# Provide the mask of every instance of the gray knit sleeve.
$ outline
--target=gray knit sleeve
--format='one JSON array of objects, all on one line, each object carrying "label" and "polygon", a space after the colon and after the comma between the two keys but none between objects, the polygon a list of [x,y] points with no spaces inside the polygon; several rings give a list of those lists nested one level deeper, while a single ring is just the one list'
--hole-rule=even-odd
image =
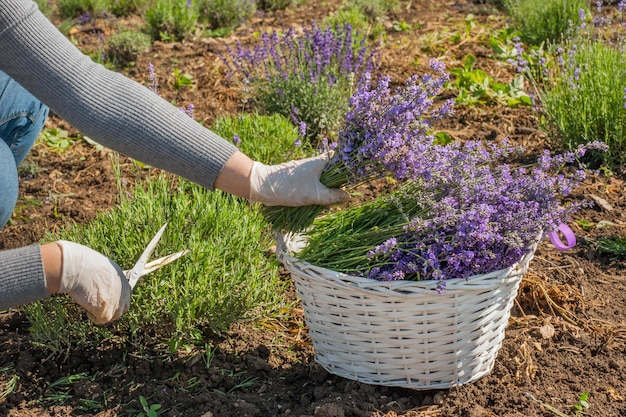
[{"label": "gray knit sleeve", "polygon": [[106,69],[81,52],[40,13],[35,3],[29,0],[0,0],[0,68],[52,109],[56,113],[90,138],[125,155],[184,177],[210,189],[226,162],[237,149],[234,145],[199,124],[175,107],[142,85],[118,73]]},{"label": "gray knit sleeve", "polygon": [[40,249],[40,245],[32,245],[20,248],[0,251],[0,310],[15,307],[48,297]]}]

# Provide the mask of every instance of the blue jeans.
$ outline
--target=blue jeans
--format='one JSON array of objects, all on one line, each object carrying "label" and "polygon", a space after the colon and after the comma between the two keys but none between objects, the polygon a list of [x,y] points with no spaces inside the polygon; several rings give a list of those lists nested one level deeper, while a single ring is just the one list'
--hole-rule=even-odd
[{"label": "blue jeans", "polygon": [[17,168],[29,152],[36,140],[48,115],[48,108],[7,75],[0,71],[0,229],[8,222],[14,210],[18,196],[18,175]]}]

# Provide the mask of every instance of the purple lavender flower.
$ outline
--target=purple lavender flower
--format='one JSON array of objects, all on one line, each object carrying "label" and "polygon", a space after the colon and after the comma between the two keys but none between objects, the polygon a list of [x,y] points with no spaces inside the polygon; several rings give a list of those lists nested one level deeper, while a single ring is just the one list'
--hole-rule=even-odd
[{"label": "purple lavender flower", "polygon": [[393,92],[390,87],[390,77],[382,77],[375,87],[371,87],[371,78],[366,73],[363,83],[350,100],[350,110],[344,120],[344,127],[338,132],[337,150],[331,162],[336,165],[342,165],[350,174],[350,182],[358,183],[369,178],[390,174],[397,179],[404,180],[424,175],[423,156],[428,153],[434,141],[434,134],[431,128],[431,121],[447,116],[452,112],[452,101],[447,101],[441,106],[434,106],[434,97],[439,94],[449,77],[442,63],[432,60],[431,67],[435,72],[434,76],[427,74],[410,78],[403,88]]},{"label": "purple lavender flower", "polygon": [[[298,33],[293,28],[281,35],[275,32],[261,34],[259,43],[251,48],[245,49],[239,44],[227,50],[227,54],[220,56],[228,68],[227,73],[230,80],[237,76],[250,82],[258,99],[257,101],[267,112],[280,114],[291,119],[297,127],[303,120],[307,126],[307,135],[312,138],[316,138],[327,128],[335,128],[341,112],[336,111],[337,115],[330,115],[331,109],[344,109],[353,85],[358,84],[365,73],[375,73],[379,66],[377,50],[366,45],[364,39],[358,42],[351,26],[321,28],[316,23]],[[327,95],[333,101],[319,112],[316,107],[308,105],[312,100],[323,100]],[[325,95],[320,92],[334,92]]]},{"label": "purple lavender flower", "polygon": [[241,139],[239,135],[238,134],[234,134],[233,137],[233,144],[237,146],[241,143]]},{"label": "purple lavender flower", "polygon": [[[578,159],[591,149],[606,150],[606,145],[598,141],[555,156],[545,150],[536,163],[527,167],[510,165],[506,162],[513,153],[523,154],[523,149],[512,147],[505,141],[500,145],[483,146],[480,142],[471,142],[432,146],[423,155],[430,166],[430,176],[427,180],[418,178],[405,183],[390,197],[378,198],[379,203],[355,207],[346,210],[360,210],[358,218],[350,217],[353,233],[343,233],[339,236],[349,236],[349,240],[332,242],[328,236],[316,237],[316,222],[309,233],[311,245],[321,241],[325,246],[331,243],[352,256],[363,250],[364,242],[376,242],[351,265],[360,265],[343,270],[336,267],[343,263],[336,259],[328,260],[336,270],[380,280],[415,279],[433,279],[439,281],[438,291],[445,292],[445,280],[453,278],[465,278],[510,267],[520,260],[540,237],[568,221],[573,213],[588,203],[583,201],[562,205],[561,200],[586,177],[584,166],[572,170],[566,175],[570,166],[579,164]],[[324,267],[327,260],[314,257],[316,249],[308,247],[302,259]],[[359,225],[371,223],[377,212],[382,214],[386,225],[362,229]],[[339,218],[346,215],[345,211],[333,214]],[[328,225],[332,218],[331,213],[324,221]],[[355,251],[349,250],[351,241]],[[412,212],[409,222],[406,216]]]},{"label": "purple lavender flower", "polygon": [[148,88],[153,92],[157,94],[158,94],[158,80],[156,74],[155,69],[152,63],[150,61],[148,64]]}]

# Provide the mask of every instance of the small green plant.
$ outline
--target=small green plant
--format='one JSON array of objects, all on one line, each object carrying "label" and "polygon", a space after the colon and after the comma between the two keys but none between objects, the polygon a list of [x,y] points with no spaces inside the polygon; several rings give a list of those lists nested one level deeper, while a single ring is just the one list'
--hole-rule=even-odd
[{"label": "small green plant", "polygon": [[607,237],[598,239],[598,244],[597,248],[599,251],[607,253],[615,256],[616,257],[621,257],[626,255],[626,237]]},{"label": "small green plant", "polygon": [[585,411],[589,408],[588,399],[589,393],[587,392],[583,392],[579,397],[577,403],[572,406],[572,412],[573,416],[577,417],[584,416],[583,411]]},{"label": "small green plant", "polygon": [[77,137],[70,137],[69,132],[63,129],[57,128],[53,128],[51,129],[44,129],[40,134],[40,139],[45,143],[48,148],[58,153],[64,152],[70,148],[78,139]]},{"label": "small green plant", "polygon": [[[367,37],[374,40],[384,34],[385,30],[383,23],[389,12],[397,10],[400,4],[399,0],[388,1],[378,0],[349,0],[340,7],[337,13],[326,18],[324,22],[332,27],[341,26],[348,24],[361,36]],[[401,27],[401,22],[394,22],[394,28]]]},{"label": "small green plant", "polygon": [[[17,390],[18,386],[19,376],[14,374],[4,385],[4,387],[0,387],[0,400],[4,399],[9,395]],[[11,363],[10,365],[0,368],[0,373],[6,373],[11,372],[15,369]]]},{"label": "small green plant", "polygon": [[526,393],[527,397],[541,405],[545,409],[559,417],[584,417],[584,413],[589,407],[588,399],[589,393],[584,391],[578,398],[576,403],[571,407],[570,414],[567,414],[558,410],[557,408],[549,404],[543,402],[535,397],[530,393]]},{"label": "small green plant", "polygon": [[147,26],[148,32],[154,40],[171,41],[181,41],[190,36],[195,27],[198,16],[196,8],[190,0],[155,0],[154,5],[146,10],[144,16]]},{"label": "small green plant", "polygon": [[193,76],[188,73],[183,73],[179,68],[175,68],[172,73],[172,81],[171,85],[174,89],[178,90],[184,87],[193,86]]},{"label": "small green plant", "polygon": [[55,404],[59,405],[64,403],[73,397],[72,390],[73,385],[79,383],[88,377],[86,373],[80,373],[78,374],[74,374],[62,377],[48,384],[48,391],[43,396],[42,401],[46,404]]},{"label": "small green plant", "polygon": [[238,26],[253,16],[256,11],[257,3],[253,0],[197,0],[196,4],[199,14],[199,20],[208,24],[211,29],[226,28],[230,28]]},{"label": "small green plant", "polygon": [[589,11],[588,0],[504,0],[505,8],[514,22],[514,26],[520,33],[520,37],[526,42],[535,45],[539,45],[543,43],[555,43],[560,41],[576,28],[572,25],[581,24],[579,10]]},{"label": "small green plant", "polygon": [[110,60],[119,66],[124,66],[136,61],[138,55],[149,50],[151,44],[151,40],[150,36],[141,32],[128,30],[124,30],[115,34],[108,38],[107,43],[106,52]]},{"label": "small green plant", "polygon": [[205,344],[205,351],[203,355],[202,354],[202,359],[206,368],[209,369],[211,368],[211,365],[216,352],[216,348],[208,344]]},{"label": "small green plant", "polygon": [[138,414],[138,417],[157,417],[159,414],[159,410],[163,407],[159,404],[149,404],[148,400],[144,397],[140,395],[139,400],[143,411]]},{"label": "small green plant", "polygon": [[463,67],[450,69],[450,73],[455,76],[453,81],[449,83],[449,87],[455,88],[457,92],[456,102],[467,106],[473,106],[479,104],[493,104],[498,102],[512,107],[520,105],[531,105],[532,101],[528,94],[524,91],[524,77],[520,74],[516,75],[510,83],[503,83],[497,82],[483,70],[475,68],[477,60],[475,56],[470,54],[465,57]]}]

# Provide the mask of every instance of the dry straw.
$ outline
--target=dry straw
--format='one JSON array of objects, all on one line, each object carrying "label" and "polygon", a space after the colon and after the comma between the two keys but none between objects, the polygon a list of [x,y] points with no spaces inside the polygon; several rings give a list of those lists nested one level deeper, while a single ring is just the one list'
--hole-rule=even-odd
[{"label": "dry straw", "polygon": [[290,272],[295,282],[304,310],[306,320],[316,353],[316,360],[330,373],[364,383],[409,388],[420,390],[441,389],[474,381],[488,374],[492,369],[503,340],[510,313],[521,279],[534,255],[534,249],[510,268],[464,279],[447,279],[446,291],[441,294],[437,292],[437,281],[381,281],[343,274],[302,262],[290,254],[301,249],[304,243],[299,235],[277,236],[277,256]]}]

